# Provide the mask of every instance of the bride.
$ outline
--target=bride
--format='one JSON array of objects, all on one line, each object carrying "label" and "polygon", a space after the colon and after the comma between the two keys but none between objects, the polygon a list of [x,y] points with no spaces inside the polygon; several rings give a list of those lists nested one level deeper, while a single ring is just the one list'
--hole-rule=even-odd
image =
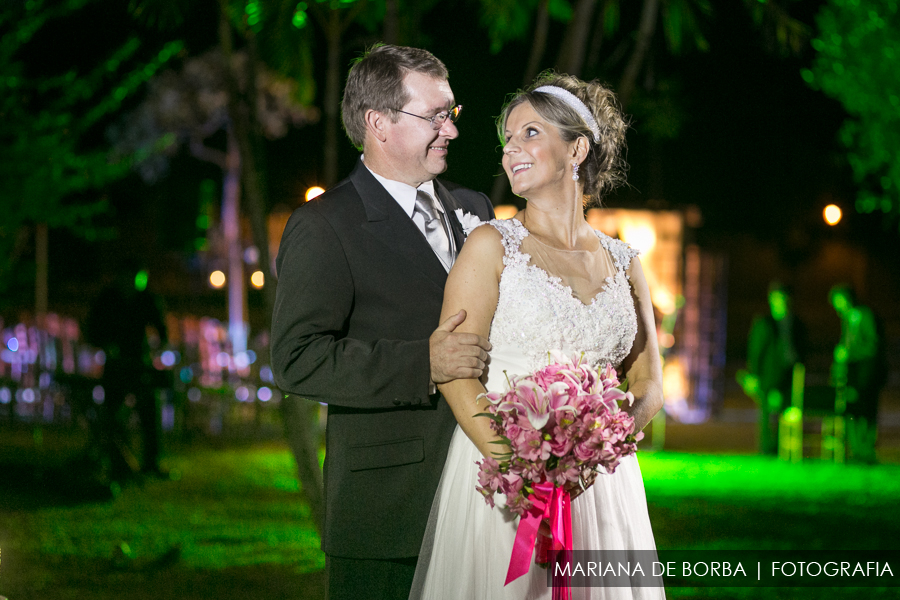
[{"label": "bride", "polygon": [[[515,194],[527,199],[527,207],[509,220],[495,220],[471,232],[447,280],[441,320],[465,308],[468,316],[459,329],[488,337],[493,347],[488,373],[481,379],[458,380],[439,386],[458,422],[432,509],[410,598],[482,600],[551,598],[545,570],[533,564],[527,574],[504,586],[518,519],[503,507],[490,508],[476,489],[478,461],[497,447],[487,418],[473,416],[484,411],[487,400],[475,398],[485,391],[503,391],[507,373],[524,375],[546,364],[551,349],[582,353],[594,367],[611,362],[627,380],[636,402],[626,409],[634,418],[636,431],[642,429],[662,406],[661,366],[648,287],[635,249],[592,229],[584,218],[584,205],[599,202],[602,193],[624,178],[624,164],[621,155],[626,125],[611,91],[595,82],[587,83],[571,76],[548,74],[512,98],[498,119],[498,131],[504,144],[502,164]],[[599,473],[591,487],[572,502],[574,550],[655,550],[640,470],[634,455],[624,459],[613,474]],[[573,598],[632,599],[665,598],[662,588],[588,587],[572,589]]]}]

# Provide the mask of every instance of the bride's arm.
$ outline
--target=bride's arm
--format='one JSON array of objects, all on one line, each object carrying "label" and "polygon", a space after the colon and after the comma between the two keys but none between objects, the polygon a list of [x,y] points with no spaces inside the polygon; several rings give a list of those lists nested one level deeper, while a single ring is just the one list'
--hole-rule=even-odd
[{"label": "bride's arm", "polygon": [[[457,332],[474,333],[488,339],[499,296],[499,281],[503,266],[503,250],[501,234],[491,226],[481,226],[470,233],[448,277],[445,287],[441,322],[462,310],[466,311],[465,321],[456,328]],[[486,457],[503,450],[490,442],[499,439],[490,428],[489,418],[473,416],[484,411],[488,402],[485,398],[476,402],[476,397],[486,390],[479,379],[457,379],[438,386],[464,432]]]},{"label": "bride's arm", "polygon": [[628,381],[628,389],[634,396],[635,400],[631,408],[625,404],[624,408],[634,419],[636,432],[642,430],[663,406],[662,377],[662,370],[650,293],[639,259],[634,257],[628,271],[637,318],[638,329],[631,352],[624,362],[622,366]]}]

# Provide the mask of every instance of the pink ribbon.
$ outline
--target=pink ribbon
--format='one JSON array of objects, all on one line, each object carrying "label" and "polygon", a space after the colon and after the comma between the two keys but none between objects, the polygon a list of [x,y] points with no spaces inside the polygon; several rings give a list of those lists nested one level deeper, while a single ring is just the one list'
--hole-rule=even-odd
[{"label": "pink ribbon", "polygon": [[[527,499],[532,502],[532,507],[520,520],[518,527],[506,580],[505,586],[529,571],[536,544],[539,526],[543,519],[548,519],[552,536],[549,540],[543,539],[538,547],[539,562],[550,562],[550,552],[564,552],[563,560],[567,560],[573,548],[571,516],[571,502],[569,493],[551,483],[541,483],[533,485],[534,491]],[[567,576],[553,576],[553,600],[569,600],[571,596]]]}]

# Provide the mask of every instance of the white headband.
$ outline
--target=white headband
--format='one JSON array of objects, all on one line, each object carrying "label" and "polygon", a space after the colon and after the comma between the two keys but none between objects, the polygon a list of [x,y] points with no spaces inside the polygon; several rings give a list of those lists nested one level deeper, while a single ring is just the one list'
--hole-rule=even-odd
[{"label": "white headband", "polygon": [[591,131],[593,135],[595,144],[600,142],[600,129],[595,119],[585,104],[573,94],[567,90],[557,86],[547,85],[536,88],[533,92],[538,92],[554,96],[560,99],[577,112]]}]

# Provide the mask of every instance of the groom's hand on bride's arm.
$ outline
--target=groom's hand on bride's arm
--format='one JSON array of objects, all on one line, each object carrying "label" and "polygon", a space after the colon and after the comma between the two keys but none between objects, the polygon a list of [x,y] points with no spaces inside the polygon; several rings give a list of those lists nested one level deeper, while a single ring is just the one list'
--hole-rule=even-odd
[{"label": "groom's hand on bride's arm", "polygon": [[453,315],[440,324],[429,339],[431,378],[436,385],[458,379],[476,379],[481,377],[488,359],[488,352],[491,348],[488,340],[474,333],[458,333],[454,331],[466,318],[466,311],[460,310],[457,314]]}]

